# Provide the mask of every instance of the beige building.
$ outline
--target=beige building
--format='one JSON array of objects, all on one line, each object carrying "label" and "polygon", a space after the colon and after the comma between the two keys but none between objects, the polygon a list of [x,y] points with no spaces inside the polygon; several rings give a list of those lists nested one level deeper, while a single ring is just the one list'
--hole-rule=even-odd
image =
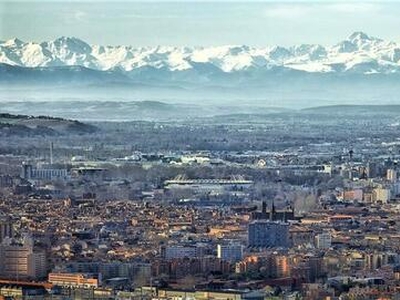
[{"label": "beige building", "polygon": [[100,283],[100,280],[90,274],[78,273],[50,273],[48,279],[49,282],[55,285],[64,286],[76,287],[95,288],[99,287]]},{"label": "beige building", "polygon": [[378,188],[373,189],[372,194],[373,202],[377,202],[379,201],[383,203],[386,203],[390,201],[391,195],[390,189],[382,187],[378,187]]},{"label": "beige building", "polygon": [[46,253],[42,250],[34,249],[32,241],[28,239],[25,239],[22,245],[12,244],[12,239],[6,239],[0,246],[0,257],[2,258],[0,261],[0,276],[11,279],[31,279],[36,280],[45,278],[47,275],[47,266]]}]

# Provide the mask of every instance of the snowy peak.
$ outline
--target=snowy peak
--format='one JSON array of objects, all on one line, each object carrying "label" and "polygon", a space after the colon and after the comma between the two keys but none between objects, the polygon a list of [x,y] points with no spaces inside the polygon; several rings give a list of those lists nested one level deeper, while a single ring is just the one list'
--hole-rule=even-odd
[{"label": "snowy peak", "polygon": [[355,31],[357,32],[353,32],[347,39],[349,41],[354,44],[366,43],[377,42],[382,42],[383,40],[379,38],[373,37],[372,37],[361,31]]},{"label": "snowy peak", "polygon": [[276,46],[271,49],[271,51],[267,54],[269,54],[269,58],[274,61],[282,62],[291,57],[292,57],[292,53],[287,49],[283,47],[279,46]]},{"label": "snowy peak", "polygon": [[327,54],[327,50],[322,46],[320,45],[304,44],[300,44],[302,45],[293,46],[291,49],[292,54],[293,53],[294,57],[300,57],[304,59],[306,61],[308,60],[313,61],[325,58]]},{"label": "snowy peak", "polygon": [[383,40],[378,38],[368,36],[368,35],[362,32],[356,32],[349,36],[347,40],[354,45],[358,49],[364,49],[369,50],[369,47],[374,47],[372,46],[377,45],[382,44]]},{"label": "snowy peak", "polygon": [[348,38],[334,46],[333,50],[339,53],[350,53],[362,50],[370,50],[371,46],[375,44],[378,44],[383,41],[380,39],[371,37],[366,34],[362,32],[353,32]]},{"label": "snowy peak", "polygon": [[12,38],[14,39],[7,40],[3,45],[7,47],[20,47],[25,43],[17,38]]},{"label": "snowy peak", "polygon": [[85,42],[77,38],[71,37],[64,37],[64,36],[57,39],[50,43],[50,44],[54,45],[55,48],[60,49],[67,49],[72,52],[79,53],[90,53],[92,49],[90,45],[89,45]]},{"label": "snowy peak", "polygon": [[366,33],[359,31],[351,34],[347,39],[348,40],[353,43],[369,41],[376,40],[380,40],[376,38],[369,37]]},{"label": "snowy peak", "polygon": [[370,36],[363,32],[354,32],[346,39],[331,47],[309,44],[303,44],[290,47],[274,46],[257,48],[244,45],[221,46],[211,47],[144,47],[91,45],[79,38],[62,36],[54,40],[40,43],[22,41],[16,38],[0,42],[0,63],[28,67],[80,66],[96,70],[119,70],[128,74],[132,72],[139,73],[143,70],[151,70],[161,72],[167,71],[177,73],[184,71],[193,70],[206,76],[210,73],[221,72],[227,73],[238,72],[251,72],[255,70],[273,70],[275,66],[309,72],[340,72],[371,73],[395,73],[400,72],[400,48],[398,44]]}]

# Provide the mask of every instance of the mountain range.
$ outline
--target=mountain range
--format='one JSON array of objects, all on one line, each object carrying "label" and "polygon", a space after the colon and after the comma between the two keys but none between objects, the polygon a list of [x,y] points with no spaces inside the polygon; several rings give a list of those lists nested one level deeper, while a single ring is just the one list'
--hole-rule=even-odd
[{"label": "mountain range", "polygon": [[[304,44],[290,47],[273,46],[260,48],[245,46],[187,47],[172,47],[166,46],[152,47],[106,46],[92,45],[75,37],[62,37],[46,42],[25,42],[18,39],[0,41],[0,101],[5,102],[49,102],[134,101],[159,101],[171,104],[199,104],[211,106],[222,105],[265,107],[303,108],[313,106],[345,104],[398,104],[400,92],[400,44],[370,36],[362,32],[356,32],[334,46]],[[146,112],[134,108],[134,113],[141,114]]]},{"label": "mountain range", "polygon": [[151,47],[109,46],[91,45],[77,38],[71,37],[61,37],[54,40],[39,43],[22,41],[16,38],[5,41],[0,41],[0,63],[16,67],[38,68],[42,71],[56,67],[75,67],[72,71],[83,70],[78,67],[106,72],[105,76],[117,72],[129,78],[134,78],[140,75],[152,74],[157,73],[163,75],[167,72],[172,73],[180,80],[184,79],[187,73],[196,73],[196,80],[208,81],[212,75],[240,72],[247,72],[294,70],[312,73],[345,73],[368,74],[380,73],[387,74],[400,73],[400,44],[372,37],[362,32],[355,32],[346,39],[331,47],[314,44],[305,44],[288,47],[275,46],[258,48],[243,45],[237,46],[197,47],[171,47],[165,46]]}]

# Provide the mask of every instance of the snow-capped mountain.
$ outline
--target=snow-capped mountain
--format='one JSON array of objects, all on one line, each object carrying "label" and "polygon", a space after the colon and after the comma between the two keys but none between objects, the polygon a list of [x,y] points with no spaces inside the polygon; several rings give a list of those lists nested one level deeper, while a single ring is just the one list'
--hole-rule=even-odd
[{"label": "snow-capped mountain", "polygon": [[45,69],[49,67],[78,66],[100,71],[119,71],[128,75],[150,70],[154,73],[171,72],[175,74],[191,72],[195,72],[206,80],[207,74],[245,72],[274,70],[275,68],[302,71],[313,73],[351,73],[364,74],[381,73],[385,74],[400,73],[400,44],[369,36],[361,32],[355,32],[342,42],[330,47],[304,44],[287,48],[278,46],[258,48],[243,46],[193,47],[144,47],[136,48],[129,46],[107,46],[91,45],[77,38],[61,37],[53,41],[39,43],[22,41],[18,39],[0,41],[0,63],[14,66]]}]

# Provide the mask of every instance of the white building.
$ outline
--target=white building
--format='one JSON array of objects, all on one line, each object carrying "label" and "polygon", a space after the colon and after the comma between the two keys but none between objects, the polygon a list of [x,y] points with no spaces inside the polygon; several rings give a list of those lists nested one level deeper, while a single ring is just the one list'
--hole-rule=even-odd
[{"label": "white building", "polygon": [[393,169],[388,169],[386,173],[386,178],[389,182],[393,183],[397,181],[397,171]]}]

